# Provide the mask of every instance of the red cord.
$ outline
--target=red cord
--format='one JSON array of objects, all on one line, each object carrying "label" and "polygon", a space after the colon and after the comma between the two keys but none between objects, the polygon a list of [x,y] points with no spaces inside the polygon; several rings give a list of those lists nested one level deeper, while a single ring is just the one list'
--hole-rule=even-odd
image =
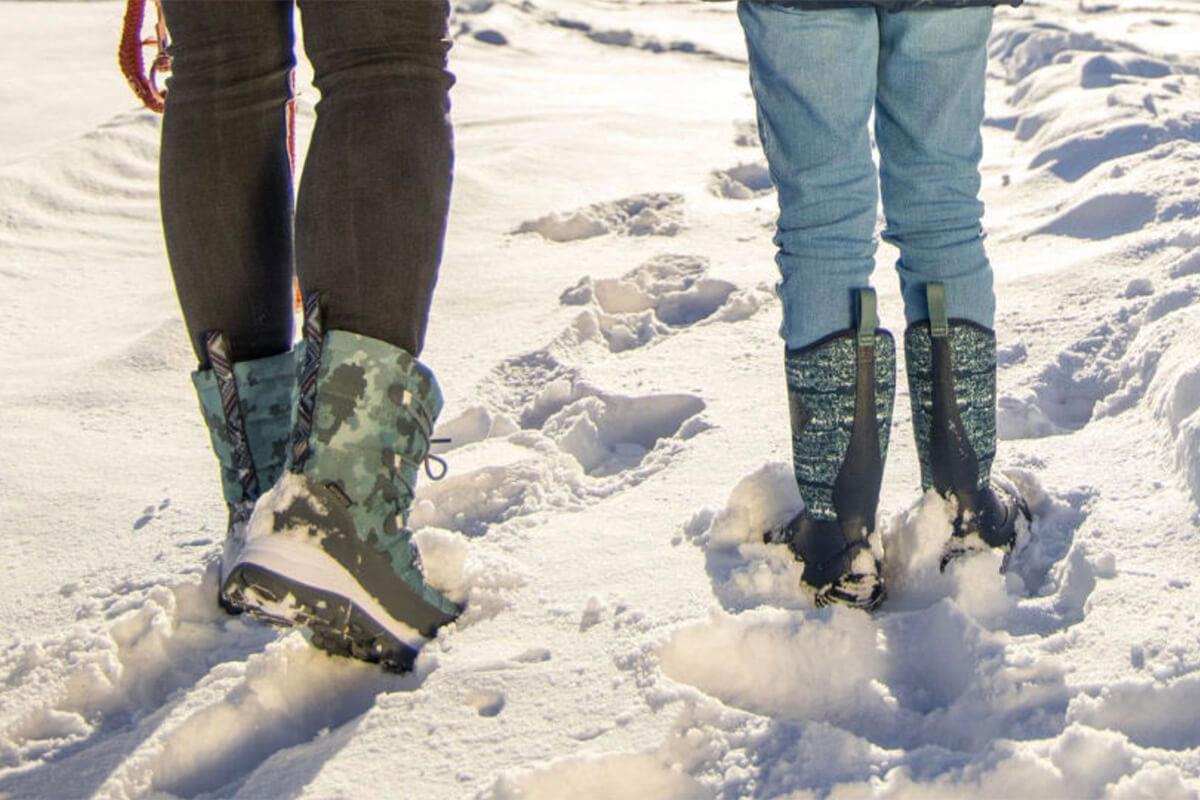
[{"label": "red cord", "polygon": [[[158,77],[170,71],[169,36],[160,0],[153,0],[157,14],[154,37],[143,39],[141,33],[144,24],[146,0],[127,0],[118,52],[118,63],[129,86],[147,108],[161,114],[165,108],[165,90],[158,87]],[[290,170],[294,178],[296,167],[296,124],[295,73],[293,69],[289,75],[289,99],[286,106],[286,139]],[[143,47],[156,47],[157,52],[148,73],[144,62]],[[297,308],[301,307],[302,301],[299,285],[295,282],[295,293]]]},{"label": "red cord", "polygon": [[[145,0],[128,0],[125,13],[118,53],[118,63],[128,84],[144,105],[151,110],[162,113],[164,106],[164,94],[157,86],[156,78],[158,74],[170,70],[170,60],[166,50],[165,28],[160,9],[156,37],[143,40],[141,34],[145,13]],[[147,46],[156,46],[159,50],[147,75],[142,49]]]}]

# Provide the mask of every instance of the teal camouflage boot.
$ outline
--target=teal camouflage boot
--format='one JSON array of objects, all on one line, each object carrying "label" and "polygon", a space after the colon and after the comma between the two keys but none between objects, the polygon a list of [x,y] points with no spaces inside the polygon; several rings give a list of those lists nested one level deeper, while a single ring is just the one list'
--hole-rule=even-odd
[{"label": "teal camouflage boot", "polygon": [[426,583],[406,523],[419,467],[428,465],[433,425],[443,403],[433,372],[405,351],[384,342],[345,331],[323,331],[319,303],[312,297],[306,304],[304,363],[300,372],[287,472],[255,508],[245,545],[223,588],[233,604],[272,623],[306,627],[315,645],[330,652],[378,662],[393,670],[410,669],[422,644],[459,615],[461,609]]},{"label": "teal camouflage boot", "polygon": [[925,286],[931,320],[911,324],[905,334],[906,359],[914,429],[924,490],[934,489],[943,497],[954,501],[955,509],[951,539],[942,561],[943,570],[952,559],[967,553],[996,548],[1006,552],[1006,560],[1029,534],[1031,514],[1015,486],[991,473],[996,443],[996,341],[994,332],[971,321],[947,318],[944,286],[935,283]]},{"label": "teal camouflage boot", "polygon": [[786,544],[803,566],[802,583],[814,594],[817,606],[835,602],[869,610],[878,606],[885,597],[881,576],[882,545],[876,532],[876,515],[889,438],[895,386],[895,344],[890,333],[878,328],[874,291],[865,288],[858,293],[858,328],[837,333],[807,347],[786,352],[786,369],[791,418],[794,472],[805,507],[786,527],[766,533],[765,542]]},{"label": "teal camouflage boot", "polygon": [[230,360],[226,339],[219,331],[205,335],[204,345],[209,359],[209,369],[196,371],[192,376],[213,448],[219,462],[222,489],[229,511],[229,520],[223,555],[223,566],[231,563],[243,542],[246,524],[256,501],[280,476],[285,464],[290,433],[290,413],[295,382],[295,359],[292,351],[256,360],[235,363]]}]

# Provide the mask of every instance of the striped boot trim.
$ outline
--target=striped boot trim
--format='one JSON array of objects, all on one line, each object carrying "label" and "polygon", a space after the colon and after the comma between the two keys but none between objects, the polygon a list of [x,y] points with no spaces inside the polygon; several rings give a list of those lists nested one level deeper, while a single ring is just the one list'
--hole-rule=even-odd
[{"label": "striped boot trim", "polygon": [[228,344],[224,334],[218,331],[212,331],[204,335],[204,345],[212,370],[217,382],[225,425],[231,446],[235,470],[245,500],[252,501],[260,495],[260,488],[257,473],[250,448]]},{"label": "striped boot trim", "polygon": [[303,471],[305,463],[311,451],[311,437],[316,399],[317,381],[323,346],[323,325],[319,293],[312,293],[305,297],[305,313],[303,335],[305,343],[304,358],[300,374],[296,420],[292,438],[291,471],[298,473]]}]

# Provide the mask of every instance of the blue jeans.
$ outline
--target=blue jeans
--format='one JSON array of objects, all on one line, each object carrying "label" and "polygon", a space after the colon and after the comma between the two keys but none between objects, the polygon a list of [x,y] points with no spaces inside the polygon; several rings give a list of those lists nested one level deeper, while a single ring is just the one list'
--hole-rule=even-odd
[{"label": "blue jeans", "polygon": [[[803,10],[743,0],[738,13],[746,34],[761,137],[780,205],[776,242],[784,318],[781,334],[790,349],[803,347],[853,324],[854,290],[868,286],[877,247],[874,231],[881,188],[886,226],[882,238],[900,249],[898,267],[908,323],[929,318],[922,286],[932,281],[945,284],[949,315],[994,328],[993,274],[983,246],[979,192],[987,42],[994,12],[988,7],[886,13],[870,8]],[[881,168],[873,163],[868,125],[873,110]]]}]

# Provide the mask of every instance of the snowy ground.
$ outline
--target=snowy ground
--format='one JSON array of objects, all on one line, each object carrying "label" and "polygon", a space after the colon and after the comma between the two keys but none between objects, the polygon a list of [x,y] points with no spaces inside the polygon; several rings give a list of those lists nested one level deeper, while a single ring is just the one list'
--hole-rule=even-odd
[{"label": "snowy ground", "polygon": [[[186,373],[193,367],[168,279],[156,209],[157,118],[135,109],[111,58],[123,3],[0,3],[0,68],[0,522],[0,797],[162,796],[494,798],[995,797],[1200,797],[1200,358],[1200,4],[1189,2],[1042,2],[1000,12],[993,44],[984,198],[1000,297],[1002,465],[1029,491],[1038,513],[1037,542],[1005,580],[987,555],[936,574],[943,525],[936,501],[920,501],[907,398],[901,390],[882,506],[893,598],[878,616],[810,609],[788,556],[754,541],[757,530],[794,509],[770,239],[774,206],[754,133],[739,31],[730,4],[602,0],[461,1],[455,55],[459,168],[449,246],[427,353],[449,396],[442,430],[455,438],[449,479],[422,487],[416,519],[431,577],[470,605],[406,678],[317,653],[301,639],[223,616],[213,602],[213,570],[225,514]],[[888,249],[880,250],[878,280],[886,323],[903,324]],[[315,98],[306,90],[300,101],[303,145]]]}]

